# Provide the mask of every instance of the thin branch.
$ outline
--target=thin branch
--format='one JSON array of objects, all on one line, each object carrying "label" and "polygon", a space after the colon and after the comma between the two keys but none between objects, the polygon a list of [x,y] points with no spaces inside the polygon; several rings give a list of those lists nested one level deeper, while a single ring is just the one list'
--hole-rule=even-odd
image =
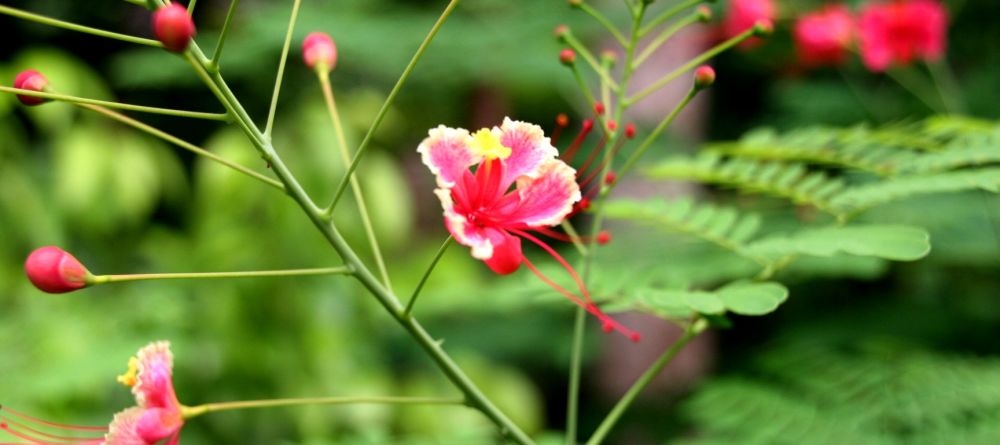
[{"label": "thin branch", "polygon": [[279,96],[291,40],[301,2],[301,0],[294,0],[284,43],[276,77],[274,88],[272,94],[272,98],[265,128],[263,133],[265,138],[269,140],[272,130]]},{"label": "thin branch", "polygon": [[226,113],[214,113],[180,110],[146,106],[127,104],[116,102],[99,100],[48,92],[44,92],[0,86],[0,92],[12,93],[20,95],[35,97],[64,102],[99,106],[130,111],[134,111],[152,114],[157,114],[191,118],[221,121],[229,121],[231,117]]},{"label": "thin branch", "polygon": [[55,27],[89,34],[97,36],[144,45],[162,48],[162,43],[156,40],[148,39],[99,29],[78,24],[24,11],[6,6],[0,5],[0,13],[46,25]]}]

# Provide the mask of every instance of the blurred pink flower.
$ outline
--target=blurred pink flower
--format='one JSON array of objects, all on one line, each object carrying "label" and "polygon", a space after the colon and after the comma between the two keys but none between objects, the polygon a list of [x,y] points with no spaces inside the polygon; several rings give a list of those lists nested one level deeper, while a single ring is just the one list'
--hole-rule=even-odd
[{"label": "blurred pink flower", "polygon": [[[576,272],[555,250],[528,232],[535,231],[547,232],[546,228],[560,224],[581,198],[580,188],[576,181],[576,171],[557,157],[558,152],[539,126],[506,118],[500,127],[484,128],[472,134],[465,129],[440,126],[430,130],[428,136],[417,148],[424,163],[436,177],[437,188],[435,192],[443,206],[445,226],[458,243],[470,247],[473,258],[484,261],[490,269],[499,274],[508,274],[517,270],[522,263],[554,289],[599,318],[607,331],[616,329],[635,339],[639,336],[620,325],[597,308]],[[522,253],[522,238],[542,248],[564,267],[579,287],[582,298],[566,290],[543,275]]]},{"label": "blurred pink flower", "polygon": [[793,34],[799,59],[805,66],[834,65],[842,63],[846,58],[846,50],[852,42],[854,35],[854,22],[850,12],[844,4],[830,4],[820,10],[801,16],[796,23]]},{"label": "blurred pink flower", "polygon": [[[773,0],[731,0],[722,23],[722,30],[726,38],[731,38],[752,28],[759,21],[773,22],[776,18],[777,10],[774,4]],[[739,45],[743,48],[749,48],[754,46],[761,41],[759,38],[752,38]]]},{"label": "blurred pink flower", "polygon": [[862,60],[868,69],[875,72],[881,72],[893,65],[905,65],[916,59],[931,61],[939,60],[945,51],[947,26],[947,13],[943,5],[935,0],[901,0],[888,3],[871,3],[861,11],[859,29]]}]

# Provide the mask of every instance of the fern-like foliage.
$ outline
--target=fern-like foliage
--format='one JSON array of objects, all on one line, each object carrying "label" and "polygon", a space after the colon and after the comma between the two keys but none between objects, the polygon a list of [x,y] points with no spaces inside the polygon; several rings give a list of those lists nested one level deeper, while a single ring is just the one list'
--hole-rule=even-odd
[{"label": "fern-like foliage", "polygon": [[682,409],[693,422],[693,438],[676,440],[676,444],[738,443],[743,444],[994,444],[1000,436],[1000,360],[945,355],[881,344],[845,349],[804,342],[774,349],[763,355],[757,366],[758,375],[753,378],[721,378],[708,383],[688,400]]}]

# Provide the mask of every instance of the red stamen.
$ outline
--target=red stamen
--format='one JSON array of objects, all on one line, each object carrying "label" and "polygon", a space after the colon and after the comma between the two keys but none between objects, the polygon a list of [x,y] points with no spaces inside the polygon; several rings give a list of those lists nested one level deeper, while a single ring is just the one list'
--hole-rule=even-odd
[{"label": "red stamen", "polygon": [[[602,159],[601,167],[596,169],[587,176],[580,184],[581,189],[585,188],[588,184],[596,178],[599,173],[603,171],[606,164]],[[625,139],[618,139],[615,146],[612,151],[611,155],[607,158],[610,162],[619,153],[625,142]]]},{"label": "red stamen", "polygon": [[597,115],[603,115],[605,111],[605,105],[601,102],[597,101],[599,102],[595,102],[594,106],[594,110]]},{"label": "red stamen", "polygon": [[5,406],[0,406],[0,410],[22,419],[42,425],[56,428],[60,428],[69,430],[90,431],[106,431],[107,427],[93,427],[69,425],[50,422],[36,418],[27,415],[13,410]]},{"label": "red stamen", "polygon": [[550,279],[543,274],[525,257],[522,260],[526,267],[527,267],[546,284],[576,304],[582,307],[586,306],[585,302],[580,301],[578,297]]},{"label": "red stamen", "polygon": [[568,126],[569,122],[569,117],[563,113],[559,113],[556,118],[556,125],[553,130],[552,135],[550,139],[552,145],[556,145],[563,130]]},{"label": "red stamen", "polygon": [[583,141],[593,128],[593,119],[586,119],[582,122],[582,126],[580,132],[561,157],[562,160],[568,164],[572,161],[575,155],[581,146]]},{"label": "red stamen", "polygon": [[[78,443],[98,439],[93,437],[85,438],[57,435],[45,432],[16,421],[10,420],[6,422],[0,422],[0,428],[14,435],[27,440],[39,440],[37,439],[28,439],[25,437],[29,434],[46,439],[56,440],[68,443]],[[14,426],[27,432],[25,433],[21,433],[13,429]]]},{"label": "red stamen", "polygon": [[583,173],[587,171],[590,166],[596,158],[597,155],[603,150],[606,143],[606,138],[603,134],[601,139],[591,152],[589,156],[581,168],[577,172],[577,178],[579,178]]},{"label": "red stamen", "polygon": [[524,257],[524,262],[547,284],[571,300],[579,305],[602,321],[603,326],[611,326],[613,330],[617,330],[634,341],[638,341],[640,337],[638,333],[625,327],[601,311],[597,307],[593,302],[582,280],[577,273],[568,263],[565,259],[549,246],[537,238],[519,229],[507,229],[512,233],[530,241],[539,246],[555,259],[569,274],[580,290],[586,304],[582,304],[581,300],[577,298],[560,286],[540,273]]},{"label": "red stamen", "polygon": [[606,244],[610,239],[610,234],[605,231],[601,231],[596,237],[586,236],[572,237],[567,234],[561,233],[542,227],[532,227],[530,230],[553,239],[564,242],[576,242],[589,243],[595,240],[600,244]]}]

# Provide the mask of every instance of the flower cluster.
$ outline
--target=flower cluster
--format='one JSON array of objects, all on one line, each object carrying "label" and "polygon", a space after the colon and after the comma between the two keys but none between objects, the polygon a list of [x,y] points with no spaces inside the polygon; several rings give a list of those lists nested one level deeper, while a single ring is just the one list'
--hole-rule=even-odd
[{"label": "flower cluster", "polygon": [[[865,3],[856,14],[843,3],[828,3],[818,10],[803,14],[796,18],[792,32],[799,61],[806,67],[843,64],[847,59],[848,50],[856,47],[866,68],[874,72],[882,72],[894,66],[903,66],[918,60],[933,62],[940,59],[945,50],[948,15],[940,0],[888,0]],[[779,15],[776,0],[731,0],[722,31],[728,36],[736,35],[751,27],[758,20],[773,20]]]},{"label": "flower cluster", "polygon": [[[173,359],[168,342],[158,341],[143,347],[129,362],[129,370],[123,375],[118,377],[118,381],[132,389],[137,405],[117,413],[108,427],[93,427],[66,425],[41,420],[12,410],[6,407],[0,407],[0,429],[31,444],[70,443],[84,445],[154,445],[164,441],[164,445],[178,445],[181,428],[184,424],[183,406],[177,400],[172,381],[172,367]],[[101,433],[104,437],[91,437]]]}]

